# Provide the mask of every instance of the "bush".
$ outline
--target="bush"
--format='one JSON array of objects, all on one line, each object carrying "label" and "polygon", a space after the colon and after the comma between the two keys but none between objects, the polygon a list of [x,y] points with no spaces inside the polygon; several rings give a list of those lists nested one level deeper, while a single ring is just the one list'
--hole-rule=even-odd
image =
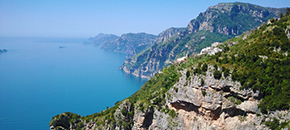
[{"label": "bush", "polygon": [[187,78],[190,77],[190,71],[188,69],[186,73]]},{"label": "bush", "polygon": [[174,111],[176,110],[170,110],[168,114],[173,118],[175,118],[177,115],[178,114]]},{"label": "bush", "polygon": [[203,90],[202,93],[203,96],[206,96],[207,95],[206,91]]},{"label": "bush", "polygon": [[229,69],[225,69],[224,73],[224,77],[225,77],[229,76],[230,72],[230,70]]},{"label": "bush", "polygon": [[175,92],[178,92],[178,88],[174,87]]},{"label": "bush", "polygon": [[222,75],[220,71],[216,70],[214,73],[214,78],[216,79],[220,79]]},{"label": "bush", "polygon": [[202,67],[202,69],[205,73],[207,71],[208,67],[208,66],[205,62]]},{"label": "bush", "polygon": [[275,119],[274,117],[273,122],[267,121],[266,120],[265,125],[268,125],[266,126],[270,127],[270,129],[274,130],[278,128],[279,128],[279,121],[276,117]]},{"label": "bush", "polygon": [[218,66],[215,64],[214,66],[215,70],[218,70]]},{"label": "bush", "polygon": [[201,86],[203,86],[205,82],[204,79],[201,79]]},{"label": "bush", "polygon": [[222,72],[225,72],[225,68],[226,69],[223,65],[222,67]]}]

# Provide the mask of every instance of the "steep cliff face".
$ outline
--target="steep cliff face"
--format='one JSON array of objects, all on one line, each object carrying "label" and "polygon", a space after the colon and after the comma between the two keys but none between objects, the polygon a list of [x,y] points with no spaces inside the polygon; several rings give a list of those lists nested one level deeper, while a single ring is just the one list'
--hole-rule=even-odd
[{"label": "steep cliff face", "polygon": [[290,70],[289,63],[290,40],[288,36],[288,31],[290,27],[290,16],[279,19],[273,19],[267,24],[263,25],[258,29],[229,40],[218,46],[223,50],[213,55],[202,55],[188,58],[185,62],[172,64],[166,67],[147,82],[136,93],[112,107],[99,113],[83,117],[76,114],[68,113],[64,113],[53,117],[49,124],[51,130],[72,129],[80,129],[84,128],[89,130],[98,129],[124,129],[143,130],[152,129],[156,130],[173,129],[179,129],[186,130],[190,129],[199,130],[227,130],[238,129],[242,130],[263,129],[275,129],[290,128],[290,104],[290,87],[289,74]]},{"label": "steep cliff face", "polygon": [[274,17],[278,17],[281,12],[285,13],[285,9],[266,8],[259,6],[245,3],[241,3],[238,2],[234,3],[221,3],[217,5],[210,7],[204,12],[199,14],[199,16],[188,24],[188,32],[191,33],[196,32],[200,30],[208,30],[211,32],[217,32],[228,35],[239,35],[262,24],[263,22],[267,22],[267,20]]},{"label": "steep cliff face", "polygon": [[172,61],[184,56],[187,54],[191,55],[192,54],[199,53],[201,49],[211,45],[214,42],[222,42],[226,40],[234,37],[252,29],[255,28],[268,20],[269,18],[278,17],[281,12],[285,12],[286,9],[265,8],[263,7],[245,3],[224,3],[208,8],[205,12],[200,14],[197,18],[191,21],[188,25],[185,31],[181,31],[176,35],[167,35],[166,39],[161,42],[150,47],[136,55],[127,59],[126,60],[121,67],[125,72],[135,75],[139,77],[151,78],[154,74],[161,70],[164,66],[169,65]]},{"label": "steep cliff face", "polygon": [[186,28],[172,28],[174,27],[167,29],[159,34],[158,35],[156,39],[155,43],[160,43],[161,41],[161,43],[166,41],[168,39],[174,36],[180,35],[180,34],[186,30]]}]

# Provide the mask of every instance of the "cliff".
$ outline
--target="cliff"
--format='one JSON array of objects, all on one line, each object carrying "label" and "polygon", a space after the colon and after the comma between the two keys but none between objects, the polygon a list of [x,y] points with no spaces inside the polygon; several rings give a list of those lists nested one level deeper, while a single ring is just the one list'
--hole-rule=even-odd
[{"label": "cliff", "polygon": [[185,62],[175,64],[171,64],[144,84],[139,91],[108,109],[98,113],[84,117],[69,112],[54,116],[49,124],[51,130],[70,129],[86,129],[90,130],[97,129],[132,129],[137,130],[156,129],[160,130],[169,129],[195,129],[193,130],[206,129],[227,130],[238,129],[242,130],[249,129],[290,129],[290,115],[289,108],[290,96],[289,66],[290,60],[289,56],[290,46],[289,32],[290,28],[290,15],[278,19],[271,19],[268,24],[263,25],[238,37],[226,41],[222,44],[213,46],[218,47],[223,50],[212,55],[204,54],[188,58]]},{"label": "cliff", "polygon": [[[121,67],[125,72],[132,74],[139,77],[151,78],[153,75],[178,58],[185,56],[187,54],[192,55],[200,52],[202,48],[208,47],[214,42],[223,42],[227,40],[259,26],[263,23],[267,22],[268,18],[278,17],[281,12],[285,13],[286,9],[267,8],[259,6],[246,3],[237,3],[222,3],[215,6],[210,7],[204,12],[199,14],[197,18],[190,21],[187,27],[184,31],[180,31],[175,35],[167,35],[165,41],[158,42],[145,50],[134,56],[127,59],[126,60]],[[164,35],[162,32],[160,35]]]}]

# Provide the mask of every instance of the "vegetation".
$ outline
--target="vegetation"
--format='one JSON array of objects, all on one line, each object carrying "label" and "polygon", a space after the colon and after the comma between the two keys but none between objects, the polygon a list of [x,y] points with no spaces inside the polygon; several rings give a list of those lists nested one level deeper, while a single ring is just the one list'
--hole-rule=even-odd
[{"label": "vegetation", "polygon": [[227,98],[229,101],[236,105],[239,105],[243,102],[239,99],[237,99],[232,96],[231,96]]},{"label": "vegetation", "polygon": [[206,91],[202,90],[202,95],[205,96],[207,95]]},{"label": "vegetation", "polygon": [[[260,27],[261,28],[254,31],[249,35],[247,39],[243,40],[242,41],[242,37],[229,40],[225,43],[239,42],[240,43],[232,47],[230,47],[230,51],[226,51],[222,53],[211,56],[211,62],[213,62],[219,66],[222,66],[222,71],[225,77],[230,76],[230,68],[234,69],[232,73],[232,80],[239,81],[242,85],[242,89],[246,89],[251,88],[255,90],[260,92],[261,97],[263,98],[259,106],[264,114],[265,113],[270,110],[283,109],[289,109],[290,101],[290,74],[284,72],[290,72],[290,65],[289,67],[290,59],[289,55],[290,47],[290,41],[285,33],[286,28],[290,25],[290,17],[283,17],[279,20],[274,20],[272,24],[265,24]],[[218,80],[221,76],[221,72],[217,70],[214,73],[214,77]]]},{"label": "vegetation", "polygon": [[201,79],[201,86],[203,86],[205,82],[204,79]]},{"label": "vegetation", "polygon": [[269,127],[271,128],[269,129],[276,130],[281,130],[281,129],[286,127],[286,125],[289,129],[289,122],[287,122],[285,121],[280,123],[280,122],[277,118],[273,118],[273,121],[266,121],[263,123]]},{"label": "vegetation", "polygon": [[222,77],[222,73],[220,71],[216,70],[213,74],[214,74],[214,78],[216,79],[220,79]]}]

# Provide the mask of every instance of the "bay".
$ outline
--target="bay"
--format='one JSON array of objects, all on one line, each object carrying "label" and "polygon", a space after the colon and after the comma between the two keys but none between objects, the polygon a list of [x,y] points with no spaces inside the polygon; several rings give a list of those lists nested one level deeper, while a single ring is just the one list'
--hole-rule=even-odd
[{"label": "bay", "polygon": [[139,78],[129,75],[118,69],[122,64],[126,56],[125,54],[103,51],[92,45],[83,45],[81,38],[62,38],[10,37],[0,37],[0,49],[6,49],[9,51],[0,55],[0,130],[16,130],[20,129],[24,130],[33,129],[49,130],[48,124],[53,116],[65,112],[70,112],[79,114],[83,116],[89,115],[103,110],[114,105],[116,102],[128,97],[137,91],[148,80]]}]

